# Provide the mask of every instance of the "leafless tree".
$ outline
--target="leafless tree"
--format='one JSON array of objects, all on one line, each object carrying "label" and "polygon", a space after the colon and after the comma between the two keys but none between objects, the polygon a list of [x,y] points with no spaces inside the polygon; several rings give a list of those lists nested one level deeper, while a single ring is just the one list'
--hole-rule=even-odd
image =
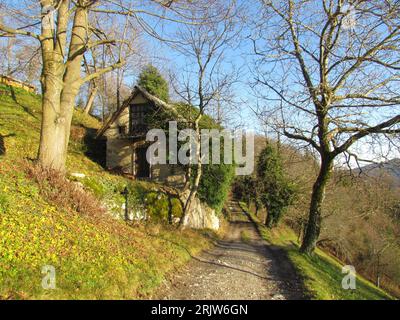
[{"label": "leafless tree", "polygon": [[[122,40],[114,45],[108,45],[91,49],[84,58],[85,66],[88,73],[94,73],[99,68],[103,68],[107,65],[113,64],[121,60],[125,62],[123,66],[112,71],[108,74],[92,80],[85,88],[86,102],[84,109],[85,114],[91,113],[96,99],[101,104],[102,112],[106,117],[110,112],[120,107],[121,102],[125,99],[130,90],[129,86],[126,82],[126,78],[131,79],[135,75],[145,59],[146,49],[144,40],[140,33],[140,29],[133,20],[126,17],[124,23],[119,23],[118,19],[113,19],[110,21],[92,21],[99,28],[106,29],[108,36]],[[96,114],[97,110],[93,110]]]},{"label": "leafless tree", "polygon": [[40,49],[38,45],[32,41],[23,41],[15,36],[11,35],[9,36],[0,38],[0,54],[3,58],[0,62],[0,74],[10,76],[33,84],[37,84],[39,80],[40,72],[37,67],[40,62]]},{"label": "leafless tree", "polygon": [[0,3],[0,9],[3,15],[0,25],[0,36],[8,36],[12,35],[33,38],[40,43],[42,59],[42,72],[41,76],[42,92],[42,121],[40,143],[38,153],[39,163],[43,166],[64,171],[72,117],[75,100],[82,85],[124,65],[123,57],[116,62],[88,74],[82,72],[83,58],[88,51],[101,46],[112,45],[123,42],[121,38],[114,38],[106,32],[102,27],[91,24],[91,17],[96,16],[108,19],[119,17],[119,24],[127,17],[136,21],[141,26],[142,31],[157,37],[157,31],[152,26],[161,20],[173,23],[187,22],[186,10],[194,5],[189,1],[169,1],[155,0],[131,4],[130,0],[28,0],[21,2],[7,0]]},{"label": "leafless tree", "polygon": [[334,167],[334,161],[345,154],[349,157],[358,157],[353,148],[359,140],[381,135],[389,139],[400,133],[399,93],[400,67],[400,1],[350,0],[303,1],[298,0],[272,1],[262,0],[260,4],[260,9],[256,19],[252,41],[256,60],[254,70],[255,80],[253,89],[267,106],[258,107],[257,112],[263,122],[299,144],[311,146],[319,156],[319,174],[313,186],[308,221],[301,249],[302,252],[309,253],[314,250],[320,233],[322,218],[321,208],[324,200],[326,186]]},{"label": "leafless tree", "polygon": [[228,103],[231,96],[230,88],[237,79],[237,72],[233,69],[227,70],[223,67],[226,62],[224,55],[227,49],[233,46],[233,40],[238,37],[240,30],[238,22],[238,12],[239,8],[236,1],[199,1],[198,4],[204,8],[203,17],[206,17],[202,24],[192,25],[187,25],[177,31],[172,46],[186,61],[186,65],[172,81],[173,87],[177,96],[187,104],[189,108],[195,107],[196,111],[192,119],[188,119],[190,127],[197,133],[194,138],[195,150],[191,150],[192,163],[195,167],[194,171],[189,164],[187,184],[188,195],[185,201],[184,212],[180,223],[183,227],[188,216],[187,214],[197,193],[202,175],[202,162],[200,142],[200,122],[205,113],[211,111],[213,106],[219,106],[223,102]]}]

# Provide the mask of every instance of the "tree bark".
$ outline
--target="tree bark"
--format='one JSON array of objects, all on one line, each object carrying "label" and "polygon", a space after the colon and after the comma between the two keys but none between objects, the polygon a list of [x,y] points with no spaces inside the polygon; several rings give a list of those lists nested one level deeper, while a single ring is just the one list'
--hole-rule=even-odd
[{"label": "tree bark", "polygon": [[196,134],[196,157],[197,161],[196,170],[196,174],[194,180],[193,185],[190,186],[190,180],[189,182],[190,190],[189,195],[186,201],[183,209],[183,213],[180,222],[180,228],[182,229],[185,227],[188,216],[188,213],[191,207],[193,201],[197,193],[201,178],[202,174],[202,163],[201,154],[200,131],[200,120],[202,116],[200,113],[194,122]]},{"label": "tree bark", "polygon": [[[58,37],[58,45],[54,50],[51,30],[43,29],[42,33],[45,35],[49,32],[48,36],[42,43],[43,68],[42,77],[42,87],[43,91],[42,108],[43,115],[41,133],[38,154],[39,163],[44,167],[63,172],[65,168],[72,116],[76,97],[82,83],[80,74],[83,57],[83,49],[85,45],[87,36],[87,22],[88,16],[87,9],[83,7],[77,7],[74,18],[68,58],[66,63],[64,62],[65,38],[64,31],[67,22],[59,20],[63,24],[58,26],[58,33],[62,33]],[[68,10],[67,2],[65,2],[65,10]]]},{"label": "tree bark", "polygon": [[85,114],[90,114],[91,111],[93,106],[94,100],[96,96],[98,90],[97,86],[94,86],[90,91],[89,97],[85,106],[84,111]]},{"label": "tree bark", "polygon": [[319,237],[320,233],[322,218],[322,204],[325,198],[325,194],[326,186],[331,174],[333,166],[333,160],[330,158],[326,159],[322,159],[319,174],[317,179],[313,186],[313,188],[310,205],[309,217],[302,244],[300,251],[307,254],[311,254],[314,250],[316,246],[317,241]]},{"label": "tree bark", "polygon": [[64,144],[65,120],[60,115],[60,93],[61,89],[55,83],[45,85],[42,102],[42,109],[43,113],[41,127],[41,131],[38,155],[39,162],[42,166],[62,171],[64,168],[64,164],[65,160],[62,155],[64,154]]},{"label": "tree bark", "polygon": [[[41,75],[42,95],[42,118],[40,139],[38,153],[38,158],[39,162],[42,166],[59,170],[64,170],[65,159],[61,156],[64,154],[64,126],[65,122],[61,114],[61,94],[63,87],[64,60],[63,51],[65,49],[66,37],[65,32],[67,21],[65,18],[68,7],[67,1],[63,1],[59,7],[60,17],[57,24],[58,32],[57,35],[57,46],[54,48],[53,31],[47,26],[42,23],[42,34],[43,38],[41,41],[43,66]],[[42,7],[51,5],[51,1],[42,1]]]}]

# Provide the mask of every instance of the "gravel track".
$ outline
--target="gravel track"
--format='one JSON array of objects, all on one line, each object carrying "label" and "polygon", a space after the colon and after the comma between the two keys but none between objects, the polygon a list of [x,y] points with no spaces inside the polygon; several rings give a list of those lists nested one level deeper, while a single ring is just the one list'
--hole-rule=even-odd
[{"label": "gravel track", "polygon": [[247,215],[239,206],[237,202],[231,201],[229,205],[231,209],[231,218],[225,238],[218,241],[213,248],[192,259],[187,265],[162,285],[154,298],[161,299],[197,299],[201,300],[216,299],[272,300],[305,299],[304,288],[301,280],[291,263],[288,259],[284,250],[270,245],[261,239],[254,224]]}]

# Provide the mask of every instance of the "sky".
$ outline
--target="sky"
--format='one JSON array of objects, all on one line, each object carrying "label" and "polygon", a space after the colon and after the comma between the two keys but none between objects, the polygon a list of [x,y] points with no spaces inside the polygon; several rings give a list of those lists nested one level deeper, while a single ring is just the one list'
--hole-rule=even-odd
[{"label": "sky", "polygon": [[[246,26],[242,25],[241,38],[234,42],[228,49],[224,50],[224,59],[225,65],[228,69],[232,64],[236,69],[240,69],[240,75],[237,83],[232,86],[232,91],[236,97],[237,103],[234,114],[234,120],[231,126],[241,125],[249,130],[263,134],[263,129],[257,117],[249,106],[255,104],[254,97],[248,85],[253,79],[250,70],[250,61],[252,58],[252,42],[244,37],[250,34],[250,30],[246,29]],[[179,74],[179,70],[184,70],[187,66],[188,62],[186,57],[172,48],[170,43],[165,43],[150,37],[146,37],[151,53],[157,53],[151,58],[151,62],[157,66],[167,78],[170,72]],[[159,30],[166,38],[173,39],[173,35],[180,26],[176,24],[166,24],[164,28]],[[255,6],[251,7],[247,6],[250,10],[255,10]],[[246,1],[239,0],[239,3]]]},{"label": "sky", "polygon": [[[238,101],[237,108],[233,114],[234,124],[240,124],[247,129],[262,134],[264,133],[264,128],[252,110],[256,107],[257,100],[248,84],[254,80],[251,70],[251,62],[253,58],[253,51],[252,44],[248,37],[251,31],[247,24],[242,29],[241,36],[235,44],[235,47],[225,51],[225,59],[231,63],[241,69],[240,80],[232,89]],[[143,36],[148,60],[158,67],[162,71],[167,78],[171,71],[179,74],[180,70],[184,70],[187,64],[187,59],[177,52],[172,49],[170,45],[149,36]],[[159,33],[167,38],[178,30],[181,26],[175,23],[161,23],[154,20],[151,23]],[[359,143],[354,149],[364,158],[369,159],[374,158],[373,153],[369,144],[365,143]],[[256,16],[258,10],[256,6],[248,6],[247,4],[246,9],[247,17],[251,17]],[[13,0],[5,0],[5,3],[10,3],[18,7],[24,7],[24,2]],[[389,147],[383,143],[372,148],[373,149],[382,148],[383,154],[387,153]],[[128,84],[132,84],[135,80],[135,76],[129,76],[124,80]],[[396,157],[400,157],[399,152],[393,152],[389,154],[389,158]],[[239,4],[246,4],[247,2],[243,0],[239,0]],[[384,158],[377,158],[378,161]],[[351,166],[355,166],[354,162]]]},{"label": "sky", "polygon": [[[243,100],[236,114],[236,120],[246,128],[254,131],[260,134],[264,134],[264,127],[253,111],[258,101],[251,89],[249,83],[254,82],[254,77],[251,71],[251,61],[254,59],[252,42],[248,38],[251,32],[251,29],[245,27],[242,32],[242,39],[238,41],[236,48],[227,50],[226,55],[227,60],[231,61],[237,67],[242,68],[241,81],[233,89],[239,100]],[[360,159],[364,159],[376,161],[384,161],[391,158],[400,157],[400,153],[398,149],[396,150],[383,139],[371,145],[371,139],[365,139],[355,144],[350,150],[358,155]],[[154,63],[156,64],[167,73],[169,69],[176,70],[181,70],[185,67],[186,63],[185,59],[180,55],[176,53],[167,45],[153,40],[149,43],[155,48],[153,51],[158,53],[163,59],[159,64],[156,59]],[[337,158],[337,165],[341,166],[345,164],[346,160],[343,156]],[[357,167],[357,163],[353,157],[350,161],[350,167]],[[255,14],[258,8],[254,7],[250,9],[249,15]],[[384,118],[379,115],[374,115],[378,120]],[[362,166],[368,163],[360,161]],[[351,26],[356,28],[356,24]],[[173,29],[167,31],[174,31]]]}]

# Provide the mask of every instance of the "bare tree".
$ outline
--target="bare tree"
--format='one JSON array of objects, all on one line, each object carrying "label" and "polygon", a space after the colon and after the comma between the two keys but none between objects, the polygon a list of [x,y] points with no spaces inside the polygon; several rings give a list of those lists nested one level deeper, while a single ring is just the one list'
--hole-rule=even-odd
[{"label": "bare tree", "polygon": [[226,71],[223,67],[225,51],[233,45],[233,40],[239,33],[237,16],[238,8],[236,1],[198,1],[206,12],[202,13],[205,18],[201,24],[185,26],[176,32],[175,40],[172,45],[186,60],[186,65],[173,80],[173,86],[177,96],[185,102],[189,108],[195,107],[197,112],[193,114],[193,119],[188,119],[189,125],[197,133],[194,138],[195,150],[191,150],[191,162],[195,167],[194,171],[189,164],[187,175],[187,185],[188,195],[185,201],[183,213],[180,224],[183,228],[186,221],[188,212],[197,193],[202,175],[202,162],[200,140],[201,133],[200,122],[205,113],[213,107],[219,106],[222,101],[228,102],[228,97],[231,98],[230,88],[237,79],[237,73],[233,70]]},{"label": "bare tree", "polygon": [[272,1],[260,1],[260,13],[257,18],[252,39],[256,61],[254,69],[255,79],[254,88],[257,93],[268,105],[257,108],[257,113],[263,121],[288,138],[301,144],[311,146],[319,156],[319,174],[313,185],[308,221],[301,249],[302,252],[309,253],[314,250],[320,233],[322,216],[322,207],[326,186],[334,167],[334,162],[339,156],[357,157],[352,148],[359,140],[380,134],[389,139],[400,132],[399,96],[400,64],[399,52],[400,36],[400,1],[345,0],[302,1],[298,0]]},{"label": "bare tree", "polygon": [[37,65],[40,64],[40,49],[38,45],[32,41],[23,41],[14,35],[0,38],[0,55],[5,58],[0,61],[0,74],[11,76],[30,83],[35,84],[39,83],[40,70],[38,70]]},{"label": "bare tree", "polygon": [[41,76],[42,92],[42,121],[40,143],[38,153],[39,163],[43,166],[64,171],[72,117],[75,100],[82,85],[124,65],[122,59],[88,74],[82,74],[83,56],[90,50],[99,46],[112,45],[123,42],[122,40],[111,36],[100,26],[92,25],[90,17],[95,16],[100,16],[106,19],[110,17],[128,17],[138,22],[144,32],[157,36],[156,30],[152,27],[152,23],[161,20],[167,20],[171,22],[182,22],[186,20],[185,12],[191,1],[168,1],[154,0],[132,6],[131,1],[125,0],[47,0],[18,2],[7,0],[0,5],[1,11],[5,13],[0,24],[0,36],[16,35],[35,39],[40,43],[42,59],[42,72]]},{"label": "bare tree", "polygon": [[[106,75],[93,80],[86,86],[85,90],[87,91],[84,112],[87,114],[91,113],[97,96],[100,94],[102,98],[106,97],[108,90],[115,98],[115,103],[111,103],[113,108],[119,108],[121,103],[129,92],[125,79],[132,77],[143,63],[145,51],[144,42],[140,33],[140,29],[134,21],[127,16],[124,23],[120,23],[119,19],[113,19],[110,21],[100,21],[94,16],[95,21],[91,22],[99,29],[107,30],[107,34],[111,37],[116,39],[120,39],[120,42],[113,45],[108,45],[91,49],[86,57],[84,57],[85,66],[87,73],[92,73],[96,72],[98,68],[102,68],[107,65],[113,64],[122,60],[125,62],[123,66],[112,71],[108,80],[113,79],[112,83],[106,79]],[[104,99],[97,99],[97,101],[104,102],[108,104],[111,102],[106,98]],[[102,105],[102,109],[110,109],[110,105]]]}]

